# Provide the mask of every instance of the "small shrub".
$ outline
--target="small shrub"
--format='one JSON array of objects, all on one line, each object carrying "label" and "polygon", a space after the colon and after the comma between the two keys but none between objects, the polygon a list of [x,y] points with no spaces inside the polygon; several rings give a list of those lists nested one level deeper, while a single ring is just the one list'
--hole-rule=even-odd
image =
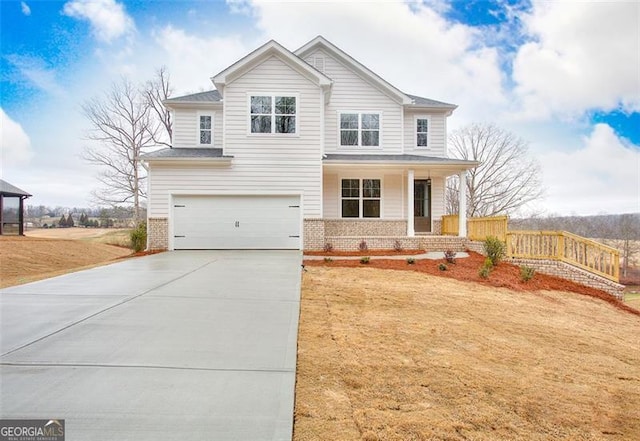
[{"label": "small shrub", "polygon": [[492,269],[494,265],[493,264],[492,260],[488,257],[484,259],[483,267],[488,267],[486,268]]},{"label": "small shrub", "polygon": [[325,263],[329,263],[333,261],[334,260],[330,257],[325,257],[324,260]]},{"label": "small shrub", "polygon": [[410,257],[406,259],[407,263],[407,264],[411,265],[415,264],[415,259],[411,257]]},{"label": "small shrub", "polygon": [[360,263],[363,264],[369,264],[370,260],[370,257],[363,257],[360,259]]},{"label": "small shrub", "polygon": [[448,250],[444,252],[444,256],[446,261],[451,264],[455,264],[455,258],[457,254],[455,251],[451,250]]},{"label": "small shrub", "polygon": [[364,240],[363,240],[359,243],[358,247],[361,252],[368,251],[368,246],[366,241]]},{"label": "small shrub", "polygon": [[496,266],[504,257],[506,252],[506,244],[496,237],[492,236],[488,236],[484,241],[483,246],[485,253],[492,263],[492,266]]},{"label": "small shrub", "polygon": [[403,248],[401,242],[398,240],[397,239],[394,243],[394,251],[399,252],[403,251]]},{"label": "small shrub", "polygon": [[488,279],[491,271],[490,267],[484,266],[480,268],[479,272],[479,276],[483,279]]},{"label": "small shrub", "polygon": [[332,252],[334,249],[333,245],[330,243],[328,242],[324,244],[323,248],[324,252]]},{"label": "small shrub", "polygon": [[139,223],[135,229],[131,231],[130,235],[131,247],[136,253],[142,251],[146,248],[147,242],[147,226],[145,221]]},{"label": "small shrub", "polygon": [[438,266],[438,269],[441,271],[446,271],[448,268],[446,264],[442,263],[441,262]]},{"label": "small shrub", "polygon": [[527,266],[521,266],[520,268],[520,272],[521,280],[525,283],[529,281],[534,277],[535,273],[535,269],[531,267]]}]

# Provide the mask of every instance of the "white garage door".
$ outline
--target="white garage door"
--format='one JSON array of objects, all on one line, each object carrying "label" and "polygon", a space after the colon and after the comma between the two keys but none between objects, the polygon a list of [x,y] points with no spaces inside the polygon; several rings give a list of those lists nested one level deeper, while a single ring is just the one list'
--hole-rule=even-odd
[{"label": "white garage door", "polygon": [[300,236],[301,212],[299,196],[264,196],[173,196],[173,225],[174,249],[301,249]]}]

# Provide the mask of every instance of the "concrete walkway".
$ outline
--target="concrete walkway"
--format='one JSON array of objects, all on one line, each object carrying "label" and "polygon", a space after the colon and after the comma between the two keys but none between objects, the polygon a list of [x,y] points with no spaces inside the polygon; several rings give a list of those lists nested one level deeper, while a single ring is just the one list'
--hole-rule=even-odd
[{"label": "concrete walkway", "polygon": [[[426,260],[424,259],[435,260],[444,259],[444,252],[440,251],[435,251],[433,252],[427,252],[420,254],[412,255],[392,254],[385,256],[368,256],[372,260],[378,260],[382,259],[389,260],[405,260],[409,258],[412,258],[416,260]],[[333,260],[359,260],[364,256],[328,256]],[[305,255],[304,260],[324,260],[327,256],[317,256]],[[465,258],[469,256],[469,254],[465,252],[457,252],[455,258]]]},{"label": "concrete walkway", "polygon": [[66,440],[290,440],[292,435],[297,333],[299,314],[301,253],[292,251],[179,251],[148,256],[0,291],[0,418],[54,418],[66,420]]}]

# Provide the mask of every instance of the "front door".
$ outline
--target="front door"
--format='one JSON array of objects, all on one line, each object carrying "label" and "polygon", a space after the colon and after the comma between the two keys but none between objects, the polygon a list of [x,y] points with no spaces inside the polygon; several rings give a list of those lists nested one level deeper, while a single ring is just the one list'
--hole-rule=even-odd
[{"label": "front door", "polygon": [[414,180],[414,228],[415,232],[431,232],[431,179],[425,180]]}]

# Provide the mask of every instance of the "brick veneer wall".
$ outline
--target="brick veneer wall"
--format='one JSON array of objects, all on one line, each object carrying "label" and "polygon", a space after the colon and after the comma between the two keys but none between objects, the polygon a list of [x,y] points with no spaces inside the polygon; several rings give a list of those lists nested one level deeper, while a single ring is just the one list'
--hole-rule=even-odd
[{"label": "brick veneer wall", "polygon": [[434,220],[432,224],[432,228],[433,228],[432,234],[436,235],[440,235],[442,230],[441,231],[442,224],[440,220]]},{"label": "brick veneer wall", "polygon": [[325,235],[330,237],[343,236],[375,236],[382,237],[387,236],[392,237],[406,236],[407,230],[407,222],[404,220],[388,220],[378,219],[374,220],[362,219],[330,219],[324,220],[325,230]]},{"label": "brick veneer wall", "polygon": [[303,235],[303,250],[316,251],[323,250],[325,242],[325,221],[321,219],[305,219],[303,225],[304,230]]},{"label": "brick veneer wall", "polygon": [[148,229],[147,246],[148,250],[164,250],[168,249],[168,218],[149,218],[147,228]]}]

